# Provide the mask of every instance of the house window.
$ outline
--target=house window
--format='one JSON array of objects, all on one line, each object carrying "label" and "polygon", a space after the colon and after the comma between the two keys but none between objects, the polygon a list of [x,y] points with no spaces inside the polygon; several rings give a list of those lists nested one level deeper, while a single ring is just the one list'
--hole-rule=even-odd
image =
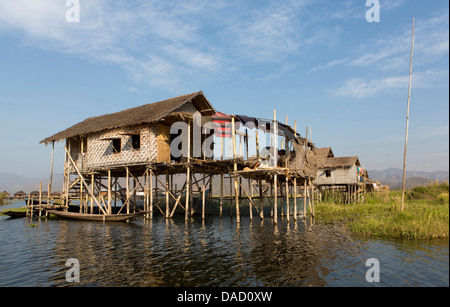
[{"label": "house window", "polygon": [[133,135],[131,136],[132,146],[133,149],[138,150],[140,149],[140,134],[136,134],[138,135]]},{"label": "house window", "polygon": [[325,175],[327,178],[331,177],[331,170],[325,170]]},{"label": "house window", "polygon": [[121,151],[121,139],[119,138],[115,139],[112,140],[112,144],[113,152],[116,153],[120,153]]}]

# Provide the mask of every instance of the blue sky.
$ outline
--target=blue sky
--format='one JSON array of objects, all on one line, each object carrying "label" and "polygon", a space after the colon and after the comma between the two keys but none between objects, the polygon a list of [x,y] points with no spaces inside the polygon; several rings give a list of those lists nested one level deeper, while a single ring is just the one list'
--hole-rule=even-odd
[{"label": "blue sky", "polygon": [[[66,21],[66,0],[0,0],[0,96],[1,112],[0,133],[2,148],[0,152],[0,172],[9,172],[24,176],[44,177],[49,175],[51,147],[38,144],[40,140],[87,118],[201,90],[217,109],[225,113],[271,118],[275,107],[280,122],[287,116],[291,126],[295,120],[303,136],[306,126],[311,126],[313,142],[319,147],[331,146],[336,156],[358,155],[365,168],[379,170],[391,167],[402,168],[411,38],[412,17],[416,17],[416,24],[407,165],[408,170],[436,171],[449,169],[449,1],[433,0],[380,0],[380,22],[366,22],[366,0],[236,1],[232,0],[142,1],[80,0],[80,22],[72,23]],[[56,143],[55,172],[62,173],[63,165],[62,143]]]}]

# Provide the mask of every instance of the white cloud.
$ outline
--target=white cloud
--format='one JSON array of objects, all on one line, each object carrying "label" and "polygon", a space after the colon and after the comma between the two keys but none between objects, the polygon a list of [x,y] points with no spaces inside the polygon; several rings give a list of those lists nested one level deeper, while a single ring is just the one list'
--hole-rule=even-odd
[{"label": "white cloud", "polygon": [[[68,23],[65,19],[66,10],[65,1],[55,0],[13,0],[15,1],[0,1],[0,33],[13,31],[21,34],[23,44],[34,46],[45,49],[54,50],[82,57],[90,61],[98,61],[120,66],[137,82],[144,82],[153,86],[173,86],[184,76],[211,72],[221,67],[222,63],[220,50],[209,46],[203,40],[199,29],[192,14],[203,13],[203,9],[219,2],[197,1],[189,4],[177,3],[162,6],[159,1],[139,1],[130,5],[129,1],[112,1],[100,0],[80,1],[80,23]],[[201,5],[199,10],[194,4]]]},{"label": "white cloud", "polygon": [[[353,78],[345,81],[344,85],[333,91],[333,94],[337,96],[347,96],[359,99],[370,97],[375,95],[380,92],[393,89],[408,89],[409,75],[402,76],[394,76],[377,79],[367,80],[360,78]],[[433,87],[440,83],[448,82],[448,78],[449,70],[426,70],[428,71],[413,73],[412,76],[412,88],[426,88]]]},{"label": "white cloud", "polygon": [[235,49],[240,55],[255,61],[271,61],[278,60],[282,57],[296,52],[300,46],[300,41],[298,38],[298,28],[294,12],[289,5],[285,3],[279,4],[275,7],[270,7],[258,10],[252,13],[252,17],[245,21],[236,21],[234,26],[232,26],[231,31],[234,41]]}]

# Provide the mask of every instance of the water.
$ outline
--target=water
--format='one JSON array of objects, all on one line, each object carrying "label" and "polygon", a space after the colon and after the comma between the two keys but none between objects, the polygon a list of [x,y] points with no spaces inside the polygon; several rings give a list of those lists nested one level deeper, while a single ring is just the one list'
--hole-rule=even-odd
[{"label": "water", "polygon": [[[272,286],[276,287],[301,286],[449,286],[449,254],[448,241],[404,241],[356,237],[350,234],[340,225],[314,225],[309,221],[300,220],[287,224],[281,219],[276,227],[269,218],[262,222],[256,217],[251,223],[248,217],[241,217],[241,224],[237,226],[234,218],[225,215],[223,219],[210,216],[203,222],[199,217],[185,224],[184,216],[176,216],[170,220],[157,216],[151,221],[139,219],[126,223],[109,223],[76,221],[53,219],[31,220],[27,218],[13,219],[0,216],[0,286],[230,286]],[[370,258],[376,258],[380,265],[380,283],[368,283],[365,278],[368,268],[365,261]],[[69,269],[65,261],[70,258],[77,258],[80,264],[80,283],[68,283],[65,276]],[[2,206],[1,210],[10,207]]]}]

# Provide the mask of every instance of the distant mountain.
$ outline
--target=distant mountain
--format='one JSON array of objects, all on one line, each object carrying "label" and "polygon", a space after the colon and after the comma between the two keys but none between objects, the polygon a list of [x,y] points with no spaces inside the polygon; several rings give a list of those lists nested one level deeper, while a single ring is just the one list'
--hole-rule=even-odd
[{"label": "distant mountain", "polygon": [[[32,191],[39,190],[39,182],[42,181],[42,190],[47,192],[48,181],[49,183],[49,177],[43,178],[23,177],[15,174],[7,173],[0,173],[0,191],[6,191],[12,194],[16,193],[18,191],[23,191],[27,193]],[[52,191],[60,191],[62,188],[63,174],[53,174],[53,182]]]},{"label": "distant mountain", "polygon": [[[444,181],[449,179],[449,171],[438,171],[434,172],[416,171],[406,171],[406,187],[410,188],[421,185],[425,185],[436,180]],[[389,185],[393,189],[401,187],[403,178],[403,170],[396,168],[389,168],[384,170],[376,170],[368,171],[370,179],[374,180],[378,180],[381,184]]]}]

